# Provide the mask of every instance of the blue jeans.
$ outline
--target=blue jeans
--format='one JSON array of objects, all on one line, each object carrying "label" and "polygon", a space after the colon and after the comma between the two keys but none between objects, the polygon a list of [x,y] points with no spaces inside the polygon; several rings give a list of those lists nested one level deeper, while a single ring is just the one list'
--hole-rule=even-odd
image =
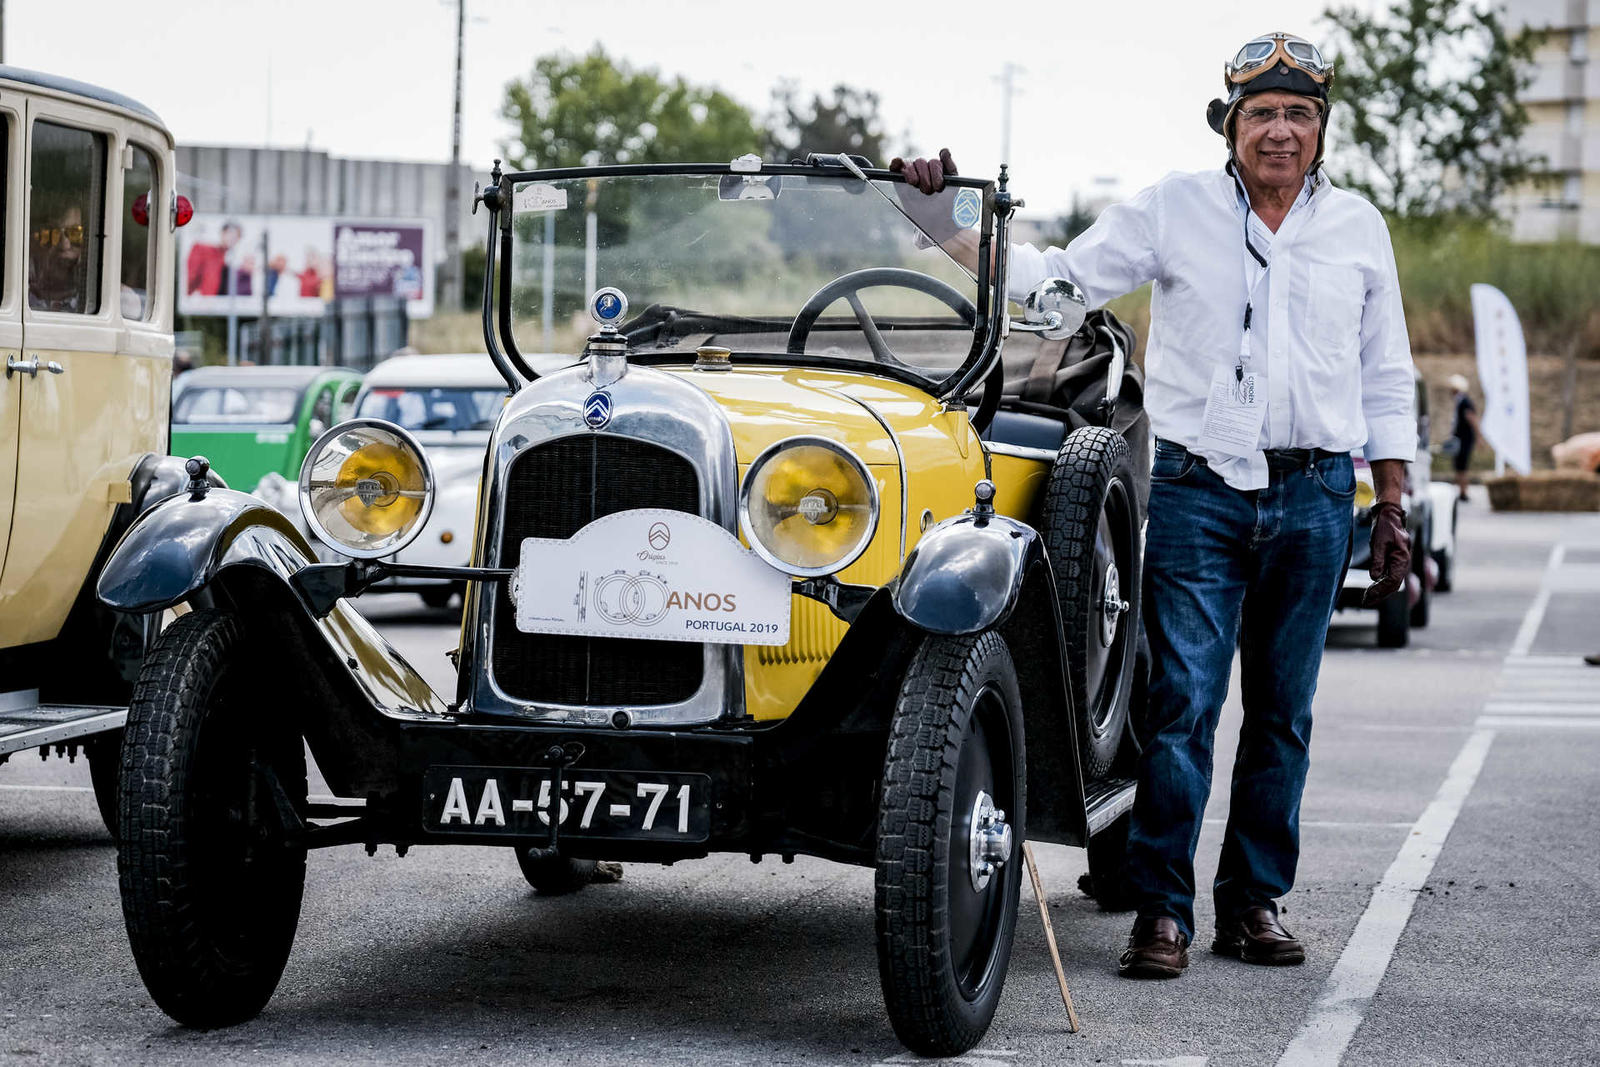
[{"label": "blue jeans", "polygon": [[1153,463],[1142,603],[1152,662],[1147,715],[1134,726],[1142,747],[1137,795],[1129,835],[1128,870],[1140,917],[1171,916],[1193,941],[1194,857],[1212,778],[1213,740],[1226,694],[1235,647],[1241,650],[1243,722],[1232,778],[1230,811],[1213,893],[1219,922],[1257,905],[1271,908],[1293,885],[1299,850],[1299,810],[1309,762],[1312,705],[1326,632],[1346,567],[1356,480],[1349,456],[1291,462],[1273,458],[1267,489],[1237,491],[1183,447],[1160,440]]}]

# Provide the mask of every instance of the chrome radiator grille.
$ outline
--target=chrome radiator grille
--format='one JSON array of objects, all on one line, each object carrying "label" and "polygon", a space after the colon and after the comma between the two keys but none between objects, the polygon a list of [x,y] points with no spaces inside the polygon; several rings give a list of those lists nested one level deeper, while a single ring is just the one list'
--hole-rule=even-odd
[{"label": "chrome radiator grille", "polygon": [[[634,439],[600,434],[585,434],[552,440],[522,452],[509,466],[503,492],[505,511],[499,557],[501,566],[515,566],[525,537],[566,538],[599,517],[636,508],[662,508],[698,514],[700,497],[697,474],[687,459],[664,448]],[[516,614],[504,582],[499,587],[491,663],[498,687],[515,700],[572,706],[669,704],[686,700],[700,688],[704,671],[704,645],[695,643],[521,633],[511,622]]]}]

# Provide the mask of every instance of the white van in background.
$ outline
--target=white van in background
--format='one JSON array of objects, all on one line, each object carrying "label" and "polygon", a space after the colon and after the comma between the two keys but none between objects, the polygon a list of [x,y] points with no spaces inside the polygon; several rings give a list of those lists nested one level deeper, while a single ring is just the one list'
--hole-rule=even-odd
[{"label": "white van in background", "polygon": [[[354,416],[385,419],[409,431],[423,447],[434,469],[438,488],[433,509],[421,534],[393,559],[405,564],[466,566],[471,552],[478,485],[491,430],[507,398],[507,385],[485,353],[430,355],[400,355],[381,362],[367,374],[355,403]],[[371,592],[417,592],[429,607],[444,608],[463,585],[449,580],[395,577],[373,587]],[[569,356],[532,356],[536,371],[554,370],[573,361]]]}]

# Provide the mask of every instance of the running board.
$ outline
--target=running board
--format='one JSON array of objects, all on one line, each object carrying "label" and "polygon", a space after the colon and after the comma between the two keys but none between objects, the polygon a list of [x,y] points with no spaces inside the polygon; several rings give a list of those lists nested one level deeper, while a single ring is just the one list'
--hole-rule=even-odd
[{"label": "running board", "polygon": [[1136,779],[1108,779],[1094,784],[1085,800],[1088,828],[1090,837],[1097,835],[1117,819],[1132,809],[1136,790]]},{"label": "running board", "polygon": [[0,757],[33,748],[70,742],[93,735],[123,729],[128,711],[125,707],[79,705],[34,705],[0,709]]}]

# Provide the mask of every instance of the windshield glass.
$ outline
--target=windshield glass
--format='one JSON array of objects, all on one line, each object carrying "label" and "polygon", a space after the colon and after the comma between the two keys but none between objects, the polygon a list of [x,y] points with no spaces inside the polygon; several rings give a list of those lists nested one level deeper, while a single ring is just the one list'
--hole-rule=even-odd
[{"label": "windshield glass", "polygon": [[[855,177],[710,173],[595,176],[516,183],[513,188],[512,321],[518,348],[528,351],[579,351],[595,326],[587,313],[587,297],[594,288],[614,287],[624,292],[630,307],[622,327],[636,355],[678,351],[690,355],[701,345],[720,345],[738,353],[801,354],[876,363],[897,363],[930,380],[942,379],[965,362],[973,346],[977,284],[899,211],[895,182],[871,182],[887,199]],[[981,190],[952,189],[926,202],[971,229],[981,224]]]},{"label": "windshield glass", "polygon": [[285,424],[294,422],[300,393],[299,389],[276,387],[246,388],[217,386],[186,388],[179,396],[172,416],[173,422],[183,424]]},{"label": "windshield glass", "polygon": [[505,390],[454,388],[380,388],[371,390],[360,401],[356,415],[387,420],[411,431],[449,430],[454,431],[491,430],[507,397]]}]

